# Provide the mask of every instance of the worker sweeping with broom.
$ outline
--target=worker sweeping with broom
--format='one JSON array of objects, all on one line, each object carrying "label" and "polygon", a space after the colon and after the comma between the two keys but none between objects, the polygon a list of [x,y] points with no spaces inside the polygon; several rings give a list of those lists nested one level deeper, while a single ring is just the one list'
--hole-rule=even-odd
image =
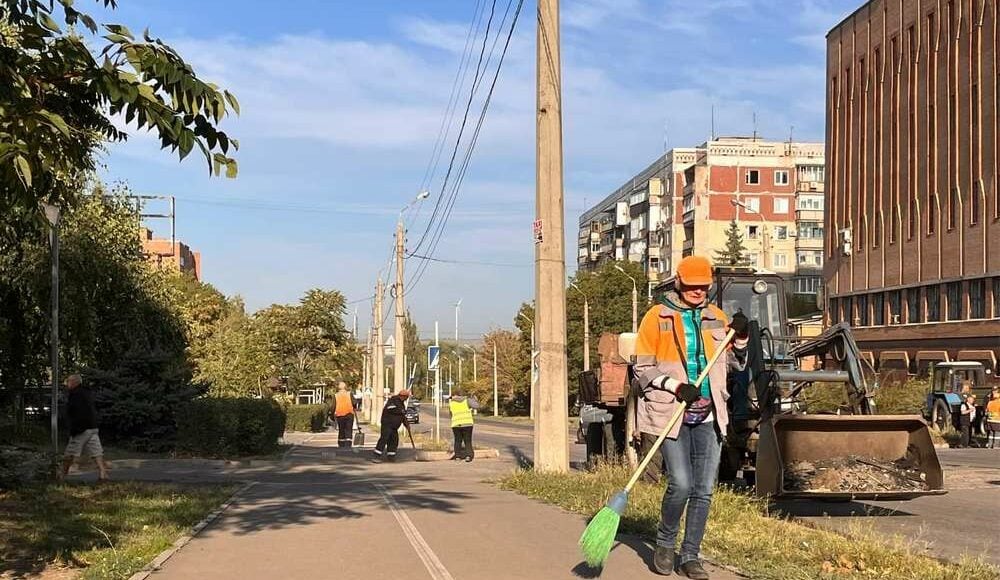
[{"label": "worker sweeping with broom", "polygon": [[646,433],[659,433],[658,443],[649,452],[624,490],[616,495],[591,522],[580,541],[588,563],[601,566],[610,549],[629,491],[654,455],[659,452],[667,466],[667,488],[664,494],[654,556],[654,569],[663,576],[674,572],[676,544],[681,517],[686,513],[685,531],[678,561],[680,571],[693,580],[709,578],[699,558],[720,459],[722,438],[726,435],[728,420],[726,381],[729,369],[745,369],[748,321],[742,313],[735,314],[730,324],[720,308],[707,302],[712,282],[712,268],[708,260],[697,255],[683,258],[678,267],[676,290],[647,312],[640,325],[636,346],[636,373],[643,395],[638,407],[637,429]]}]

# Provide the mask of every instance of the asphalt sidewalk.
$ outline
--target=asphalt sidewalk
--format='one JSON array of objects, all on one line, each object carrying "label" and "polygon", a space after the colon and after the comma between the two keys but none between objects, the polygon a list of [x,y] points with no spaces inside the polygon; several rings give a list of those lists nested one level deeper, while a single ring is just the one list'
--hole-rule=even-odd
[{"label": "asphalt sidewalk", "polygon": [[[281,464],[237,465],[163,463],[127,464],[114,470],[115,478],[193,481],[239,480],[251,483],[224,513],[172,557],[150,578],[163,579],[214,578],[221,579],[306,578],[327,577],[362,578],[501,579],[595,578],[600,574],[582,564],[576,543],[586,524],[584,518],[497,488],[490,482],[515,468],[516,461],[509,457],[470,463],[401,461],[374,465],[367,460],[367,451],[337,453],[335,433],[324,433],[302,439]],[[602,577],[651,577],[652,545],[639,539],[623,537],[613,550]],[[713,580],[739,578],[725,570],[711,569]]]}]

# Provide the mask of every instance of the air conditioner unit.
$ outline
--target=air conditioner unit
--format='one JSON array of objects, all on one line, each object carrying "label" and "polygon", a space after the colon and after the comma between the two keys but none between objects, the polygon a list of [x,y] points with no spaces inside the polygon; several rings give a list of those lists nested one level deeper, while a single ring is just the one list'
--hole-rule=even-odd
[{"label": "air conditioner unit", "polygon": [[852,237],[850,228],[845,228],[840,230],[840,242],[843,256],[851,256],[853,252],[852,243]]}]

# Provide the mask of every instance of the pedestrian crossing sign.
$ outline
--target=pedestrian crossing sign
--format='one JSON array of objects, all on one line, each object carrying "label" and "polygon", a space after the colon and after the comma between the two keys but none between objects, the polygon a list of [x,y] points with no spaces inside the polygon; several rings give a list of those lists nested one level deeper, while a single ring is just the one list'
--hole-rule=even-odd
[{"label": "pedestrian crossing sign", "polygon": [[427,355],[428,353],[428,370],[438,370],[439,366],[440,354],[440,346],[428,346]]}]

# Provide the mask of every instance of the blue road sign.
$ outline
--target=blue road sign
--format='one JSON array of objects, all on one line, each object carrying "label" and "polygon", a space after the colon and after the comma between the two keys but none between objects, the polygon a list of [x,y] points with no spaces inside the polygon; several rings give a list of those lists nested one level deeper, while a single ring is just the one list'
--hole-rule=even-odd
[{"label": "blue road sign", "polygon": [[428,346],[427,352],[428,356],[428,370],[436,370],[439,368],[440,354],[440,347],[431,345],[432,346]]}]

